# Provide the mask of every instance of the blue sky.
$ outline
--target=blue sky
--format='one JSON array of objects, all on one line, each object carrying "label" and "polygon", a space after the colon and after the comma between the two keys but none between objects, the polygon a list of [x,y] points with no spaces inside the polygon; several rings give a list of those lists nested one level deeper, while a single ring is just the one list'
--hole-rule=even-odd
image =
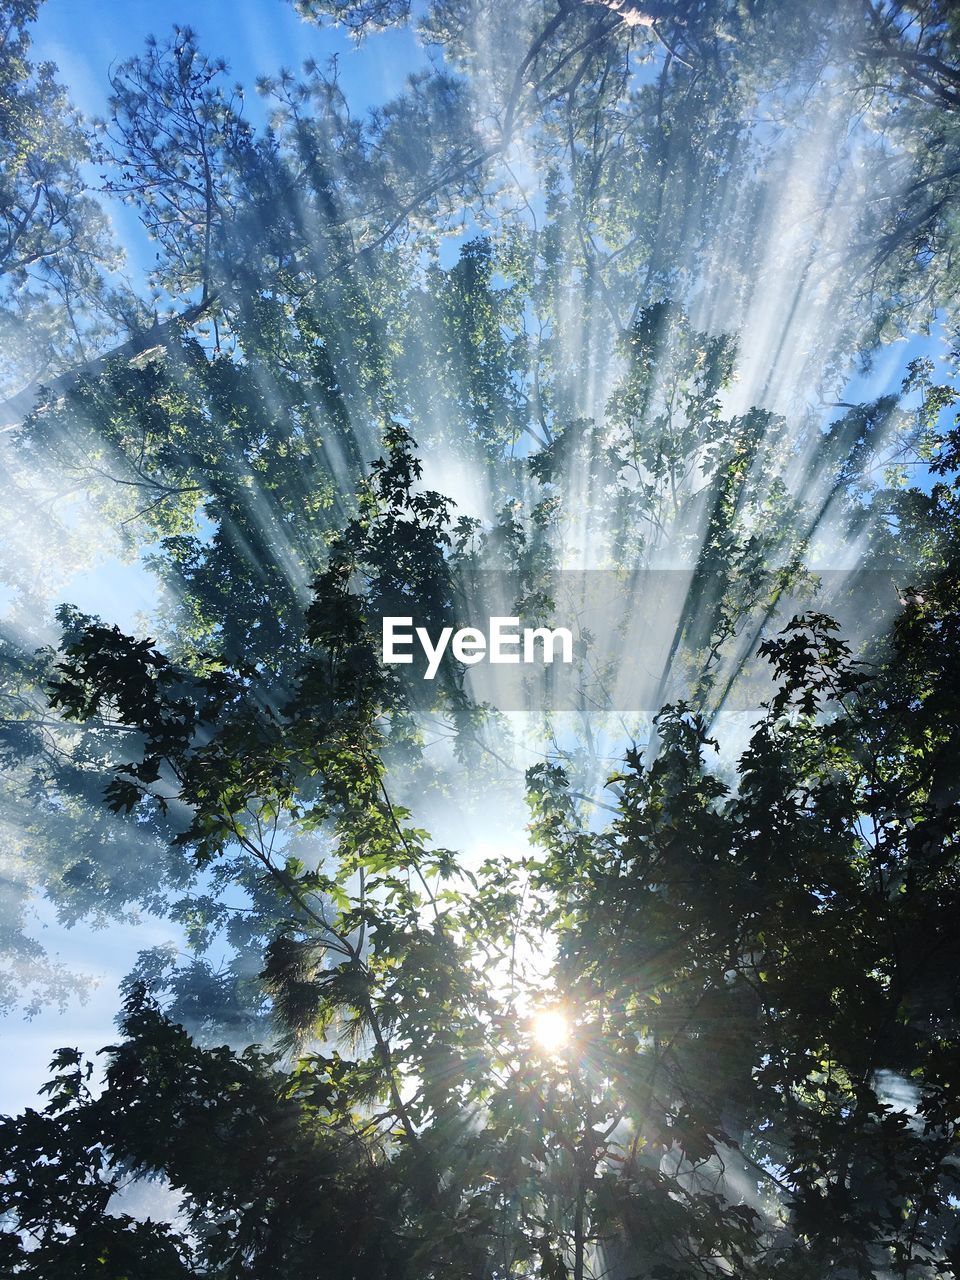
[{"label": "blue sky", "polygon": [[225,57],[231,77],[251,92],[250,116],[256,123],[258,113],[252,92],[256,76],[276,73],[282,66],[296,71],[309,56],[321,62],[337,54],[344,87],[356,111],[388,99],[401,89],[406,76],[427,60],[410,29],[373,34],[358,48],[345,32],[304,23],[287,0],[148,0],[111,0],[95,4],[88,0],[45,0],[34,33],[34,55],[56,62],[77,106],[89,115],[105,110],[109,65],[139,52],[148,33],[162,39],[177,24],[194,28],[207,55]]}]

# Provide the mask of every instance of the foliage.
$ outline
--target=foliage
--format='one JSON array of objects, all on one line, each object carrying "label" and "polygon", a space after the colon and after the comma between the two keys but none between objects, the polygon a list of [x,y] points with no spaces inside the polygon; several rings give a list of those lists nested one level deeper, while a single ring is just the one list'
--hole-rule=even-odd
[{"label": "foliage", "polygon": [[29,24],[36,19],[38,0],[6,0],[0,8],[0,329],[4,347],[0,385],[14,389],[30,378],[85,357],[88,347],[95,346],[110,299],[103,272],[116,265],[116,251],[97,203],[88,195],[84,167],[90,156],[89,142],[51,63],[31,64]]},{"label": "foliage", "polygon": [[[345,1245],[361,1213],[385,1224],[387,1241],[363,1231],[346,1251],[345,1274],[365,1274],[369,1250],[388,1249],[396,1274],[449,1274],[452,1227],[458,1274],[555,1274],[562,1265],[580,1274],[594,1245],[666,1276],[737,1269],[745,1276],[863,1274],[937,1258],[948,1275],[957,1244],[952,1155],[960,1112],[951,1072],[956,1015],[952,984],[958,805],[941,792],[956,708],[955,659],[938,639],[938,678],[910,636],[921,620],[905,614],[889,664],[871,676],[855,666],[829,618],[800,618],[764,649],[781,682],[740,761],[735,790],[706,769],[704,720],[681,705],[660,716],[661,752],[648,767],[633,753],[617,776],[618,818],[602,833],[585,828],[558,765],[530,772],[532,815],[542,858],[457,872],[364,777],[365,760],[316,744],[322,795],[339,824],[338,879],[259,850],[287,897],[291,920],[267,951],[264,978],[278,1018],[299,1037],[346,1033],[354,1054],[304,1046],[291,1074],[256,1059],[197,1049],[136,990],[99,1099],[69,1092],[71,1110],[48,1109],[44,1140],[67,1153],[75,1126],[116,1167],[164,1176],[193,1206],[181,1253],[197,1238],[216,1274],[262,1274],[281,1257],[290,1274],[310,1274],[311,1242],[334,1221]],[[170,702],[163,663],[90,632],[58,693],[81,713],[80,680],[127,716],[152,701],[158,710],[141,717],[150,755],[160,734],[196,810],[186,841],[208,856],[238,802],[196,786],[238,731],[229,721],[190,760],[183,736],[169,737],[170,710],[188,725],[183,696]],[[278,1184],[296,1193],[270,1201],[268,1234],[249,1238],[260,1173],[245,1174],[240,1207],[220,1174],[199,1195],[190,1150],[208,1145],[189,1117],[197,1088],[229,1109],[222,1124],[241,1126],[241,1161],[225,1157],[217,1169],[248,1168],[265,1142]],[[36,1176],[24,1120],[6,1124],[14,1161],[9,1204],[31,1231],[61,1207]],[[536,1047],[525,1010],[530,999],[561,1000],[574,1029],[571,1043],[551,1057]],[[540,947],[551,933],[558,946],[553,974],[533,987],[512,968],[517,946]],[[378,1182],[359,1191],[350,1168],[329,1168],[328,1143],[365,1148]],[[287,789],[269,786],[246,737],[240,758],[261,798],[256,832]],[[269,1137],[275,1107],[321,1148]],[[242,1137],[245,1087],[258,1089],[256,1147]],[[917,687],[929,688],[933,723],[916,723]],[[436,888],[452,875],[471,879],[471,894]],[[124,1061],[164,1074],[127,1079]],[[955,591],[939,626],[955,631]],[[237,840],[253,852],[259,836],[237,827]],[[223,1071],[238,1072],[250,1085],[222,1086]],[[315,1176],[329,1189],[323,1199],[307,1193]],[[160,671],[148,700],[140,681]],[[204,1214],[217,1213],[218,1230],[201,1227]],[[142,763],[124,771],[148,782]],[[177,1062],[192,1062],[186,1088]],[[296,736],[296,710],[283,740]]]},{"label": "foliage", "polygon": [[[262,80],[270,120],[258,131],[242,117],[242,93],[186,27],[116,66],[96,146],[104,199],[127,199],[157,247],[149,300],[127,287],[107,299],[105,222],[81,180],[91,145],[49,68],[28,63],[29,4],[2,4],[0,219],[6,219],[8,303],[40,326],[66,321],[43,367],[54,375],[3,444],[5,504],[13,517],[0,730],[4,777],[4,938],[13,966],[0,998],[65,999],[73,979],[42,959],[25,926],[30,892],[39,888],[64,924],[163,915],[188,949],[146,948],[125,980],[121,1036],[94,1067],[72,1048],[57,1054],[44,1108],[0,1121],[2,1269],[13,1276],[375,1276],[464,1278],[951,1276],[957,1268],[957,880],[958,439],[951,382],[926,354],[909,360],[899,394],[838,401],[852,350],[869,366],[882,334],[954,320],[956,21],[944,4],[451,4],[441,0],[416,15],[436,60],[363,118],[353,115],[335,65]],[[575,564],[616,574],[682,569],[690,581],[647,703],[630,719],[609,692],[610,671],[584,670],[576,714],[523,729],[472,697],[464,666],[446,658],[434,683],[381,663],[379,618],[399,614],[431,629],[463,624],[475,575],[498,573],[523,606],[550,616],[557,570]],[[46,630],[52,558],[79,565],[106,547],[152,573],[164,592],[148,636],[63,604]],[[824,545],[892,575],[902,606],[889,637],[877,600],[847,636],[820,606],[791,615]],[[391,3],[298,5],[364,32],[410,21],[408,7]],[[551,1049],[537,1033],[542,1011],[565,1017],[570,1038]],[[489,847],[469,848],[479,814]]]}]

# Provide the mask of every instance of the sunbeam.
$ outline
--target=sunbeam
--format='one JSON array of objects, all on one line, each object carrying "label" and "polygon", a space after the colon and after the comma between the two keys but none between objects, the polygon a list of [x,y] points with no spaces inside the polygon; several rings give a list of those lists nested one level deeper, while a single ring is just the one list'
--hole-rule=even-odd
[{"label": "sunbeam", "polygon": [[[40,1109],[0,1119],[0,1256],[12,1275],[262,1275],[367,1277],[562,1280],[666,1276],[947,1276],[958,1254],[955,962],[958,462],[956,421],[960,40],[946,0],[758,4],[601,0],[213,0],[185,14],[139,0],[92,23],[76,0],[0,0],[0,704],[0,1002],[10,1046],[4,1108],[24,1110],[27,1083],[47,1091]],[[95,974],[106,979],[82,1023],[76,1009]]]}]

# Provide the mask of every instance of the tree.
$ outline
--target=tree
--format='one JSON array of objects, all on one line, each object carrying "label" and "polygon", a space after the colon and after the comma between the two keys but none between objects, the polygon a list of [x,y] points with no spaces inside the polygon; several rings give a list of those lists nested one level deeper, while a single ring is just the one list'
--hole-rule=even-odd
[{"label": "tree", "polygon": [[[340,1018],[354,1037],[354,1057],[308,1049],[290,1076],[257,1059],[199,1050],[134,990],[99,1100],[72,1086],[77,1062],[65,1056],[47,1116],[8,1122],[4,1134],[16,1173],[7,1190],[23,1225],[64,1222],[67,1210],[39,1182],[29,1157],[43,1133],[60,1159],[69,1133],[83,1133],[82,1151],[109,1151],[108,1165],[162,1175],[189,1197],[202,1255],[217,1274],[312,1274],[319,1231],[352,1242],[356,1188],[349,1167],[334,1173],[322,1147],[332,1141],[365,1145],[379,1184],[361,1211],[386,1225],[386,1241],[364,1234],[335,1265],[365,1275],[370,1250],[387,1250],[397,1274],[591,1274],[597,1247],[612,1265],[654,1274],[796,1275],[952,1272],[958,1229],[950,1206],[958,1102],[950,1071],[955,1015],[949,973],[957,808],[937,793],[955,702],[954,658],[943,643],[948,614],[939,622],[936,663],[946,679],[929,699],[940,730],[919,729],[910,708],[919,675],[906,614],[891,661],[869,681],[821,616],[798,620],[765,649],[782,681],[741,760],[736,793],[704,769],[704,722],[681,706],[661,717],[662,750],[651,768],[627,758],[616,822],[599,835],[583,828],[559,767],[534,769],[530,779],[535,828],[546,855],[534,863],[481,867],[472,895],[432,891],[432,876],[455,871],[379,792],[375,765],[326,739],[312,747],[324,797],[301,820],[337,813],[342,863],[339,884],[288,859],[270,870],[290,902],[291,923],[269,950],[265,976],[285,1025],[301,1036]],[[207,856],[238,822],[239,798],[206,782],[229,764],[218,745],[187,753],[162,708],[172,675],[154,655],[93,634],[75,650],[59,695],[79,703],[92,678],[128,721],[145,702],[139,672],[155,671],[155,715],[144,725],[150,752],[163,740],[196,805],[188,840]],[[294,1200],[267,1190],[270,1231],[252,1235],[251,1174],[243,1179],[242,1206],[228,1197],[237,1164],[227,1154],[211,1173],[208,1143],[190,1121],[196,1090],[218,1100],[228,1126],[242,1125],[251,1104],[219,1080],[227,1070],[259,1090],[257,1129],[278,1105],[309,1146],[239,1137],[245,1166],[267,1142],[276,1185],[296,1189]],[[574,1039],[551,1057],[532,1044],[509,954],[558,928],[556,972],[526,999],[564,999]],[[239,838],[253,848],[268,811],[262,769],[279,767],[278,749],[257,727],[260,807]],[[354,689],[360,654],[348,648],[336,656]],[[909,1109],[888,1082],[899,1076],[916,1099]],[[329,727],[363,714],[364,692]],[[256,759],[246,735],[238,760],[248,772]],[[236,712],[219,736],[239,743]],[[318,1175],[334,1199],[306,1194]],[[148,755],[135,774],[143,782],[155,771]],[[272,805],[298,805],[282,786]],[[186,1087],[173,1063],[192,1062]],[[296,739],[297,707],[283,740]],[[186,698],[172,704],[183,726]]]},{"label": "tree", "polygon": [[101,210],[88,192],[83,168],[91,156],[88,138],[62,87],[57,84],[53,65],[30,63],[28,25],[37,18],[37,0],[9,0],[0,7],[0,300],[4,353],[0,383],[17,390],[25,378],[38,377],[85,358],[89,347],[95,349],[109,318],[112,303],[105,275],[117,265],[118,257]]},{"label": "tree", "polygon": [[[57,1057],[48,1106],[2,1123],[6,1264],[13,1274],[304,1275],[376,1276],[628,1276],[949,1274],[954,1265],[955,1011],[948,987],[956,814],[949,750],[955,716],[956,439],[941,423],[955,396],[924,358],[909,365],[901,393],[829,412],[783,391],[813,377],[835,389],[849,343],[869,359],[877,332],[942,296],[912,259],[913,240],[883,243],[884,206],[845,188],[849,120],[874,176],[893,145],[908,170],[950,110],[950,29],[871,8],[865,34],[853,8],[673,6],[441,6],[425,17],[445,61],[363,121],[353,116],[334,69],[264,82],[276,114],[257,135],[188,30],[118,66],[100,157],[108,189],[133,200],[158,245],[157,292],[174,314],[50,382],[8,444],[10,490],[39,484],[53,514],[72,486],[169,588],[154,641],[62,607],[59,645],[9,647],[2,744],[10,780],[33,799],[26,830],[31,872],[65,919],[149,906],[182,926],[193,957],[144,952],[128,980],[121,1041],[106,1052],[102,1090],[74,1049]],[[577,715],[538,720],[514,753],[504,716],[472,699],[464,668],[448,658],[431,683],[381,664],[378,617],[404,613],[431,627],[460,623],[470,575],[500,572],[522,606],[549,615],[556,568],[573,562],[624,574],[676,561],[691,577],[647,704],[626,722],[597,671],[582,681]],[[846,644],[824,612],[780,616],[817,543],[830,538],[862,547],[862,565],[892,564],[905,607],[891,643]],[[503,808],[520,830],[509,780],[528,762],[531,848],[473,863],[426,833],[427,819]],[[816,144],[808,209],[815,229],[775,280],[766,209],[800,145]],[[124,1211],[124,1178],[159,1179],[185,1202],[181,1219],[161,1226]],[[861,234],[885,250],[869,292],[843,256]],[[765,289],[785,316],[774,344],[748,322]],[[405,17],[399,6],[337,7],[353,28]],[[25,612],[39,566],[22,558],[8,568]],[[539,1039],[540,1013],[567,1019],[567,1044]],[[937,481],[906,485],[906,462],[933,465]],[[934,81],[874,75],[892,61]],[[785,160],[757,112],[789,137]],[[709,769],[713,735],[735,744]]]},{"label": "tree", "polygon": [[[720,1273],[869,1274],[879,1265],[949,1264],[957,1232],[946,1205],[958,1104],[950,1081],[952,997],[933,977],[949,958],[956,806],[940,792],[954,713],[952,587],[936,583],[936,657],[920,657],[907,612],[890,657],[868,678],[822,615],[799,619],[763,648],[781,682],[739,763],[735,790],[704,769],[705,722],[682,704],[660,716],[661,751],[649,767],[633,751],[616,777],[618,818],[602,833],[584,827],[560,766],[537,766],[529,776],[539,860],[480,867],[468,895],[454,888],[465,873],[446,850],[433,850],[388,793],[381,757],[403,748],[399,717],[365,617],[375,606],[345,590],[364,543],[375,569],[382,531],[395,553],[369,584],[406,569],[423,600],[444,563],[429,551],[442,538],[444,506],[411,495],[408,445],[396,434],[393,457],[377,469],[371,500],[318,584],[309,628],[314,649],[292,701],[276,714],[254,672],[217,666],[194,675],[114,630],[88,627],[68,652],[53,698],[74,716],[102,715],[135,732],[143,753],[123,766],[108,794],[114,809],[179,800],[193,816],[178,838],[202,862],[240,847],[272,880],[290,915],[268,951],[263,976],[277,1016],[301,1049],[291,1088],[322,1100],[320,1123],[361,1139],[409,1198],[390,1220],[397,1235],[416,1241],[412,1274],[443,1274],[454,1223],[461,1273],[588,1274],[598,1251],[659,1274]],[[574,1029],[572,1044],[552,1058],[531,1042],[530,1011],[557,1000],[559,991]],[[333,839],[321,865],[304,865],[283,834],[330,825]],[[516,962],[517,948],[536,954],[553,934],[559,947],[554,973],[543,976]],[[355,1045],[351,1059],[305,1043],[336,1025]],[[909,1121],[886,1079],[912,1081],[920,1124]],[[124,1119],[96,1140],[134,1161]],[[177,1152],[141,1167],[191,1191],[172,1167]],[[931,725],[910,712],[919,688],[931,688]],[[267,1264],[256,1242],[241,1255],[251,1275]],[[184,1035],[151,1012],[152,1035]],[[178,1123],[179,1089],[159,1130]],[[298,1217],[283,1238],[299,1239]]]}]

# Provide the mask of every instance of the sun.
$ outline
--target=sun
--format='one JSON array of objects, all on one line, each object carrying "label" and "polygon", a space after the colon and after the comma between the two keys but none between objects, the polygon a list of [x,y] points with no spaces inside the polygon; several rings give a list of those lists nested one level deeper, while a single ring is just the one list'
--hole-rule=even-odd
[{"label": "sun", "polygon": [[562,1012],[556,1009],[541,1010],[532,1020],[532,1029],[534,1040],[541,1049],[550,1053],[555,1053],[562,1049],[569,1043],[571,1032],[568,1020]]}]

